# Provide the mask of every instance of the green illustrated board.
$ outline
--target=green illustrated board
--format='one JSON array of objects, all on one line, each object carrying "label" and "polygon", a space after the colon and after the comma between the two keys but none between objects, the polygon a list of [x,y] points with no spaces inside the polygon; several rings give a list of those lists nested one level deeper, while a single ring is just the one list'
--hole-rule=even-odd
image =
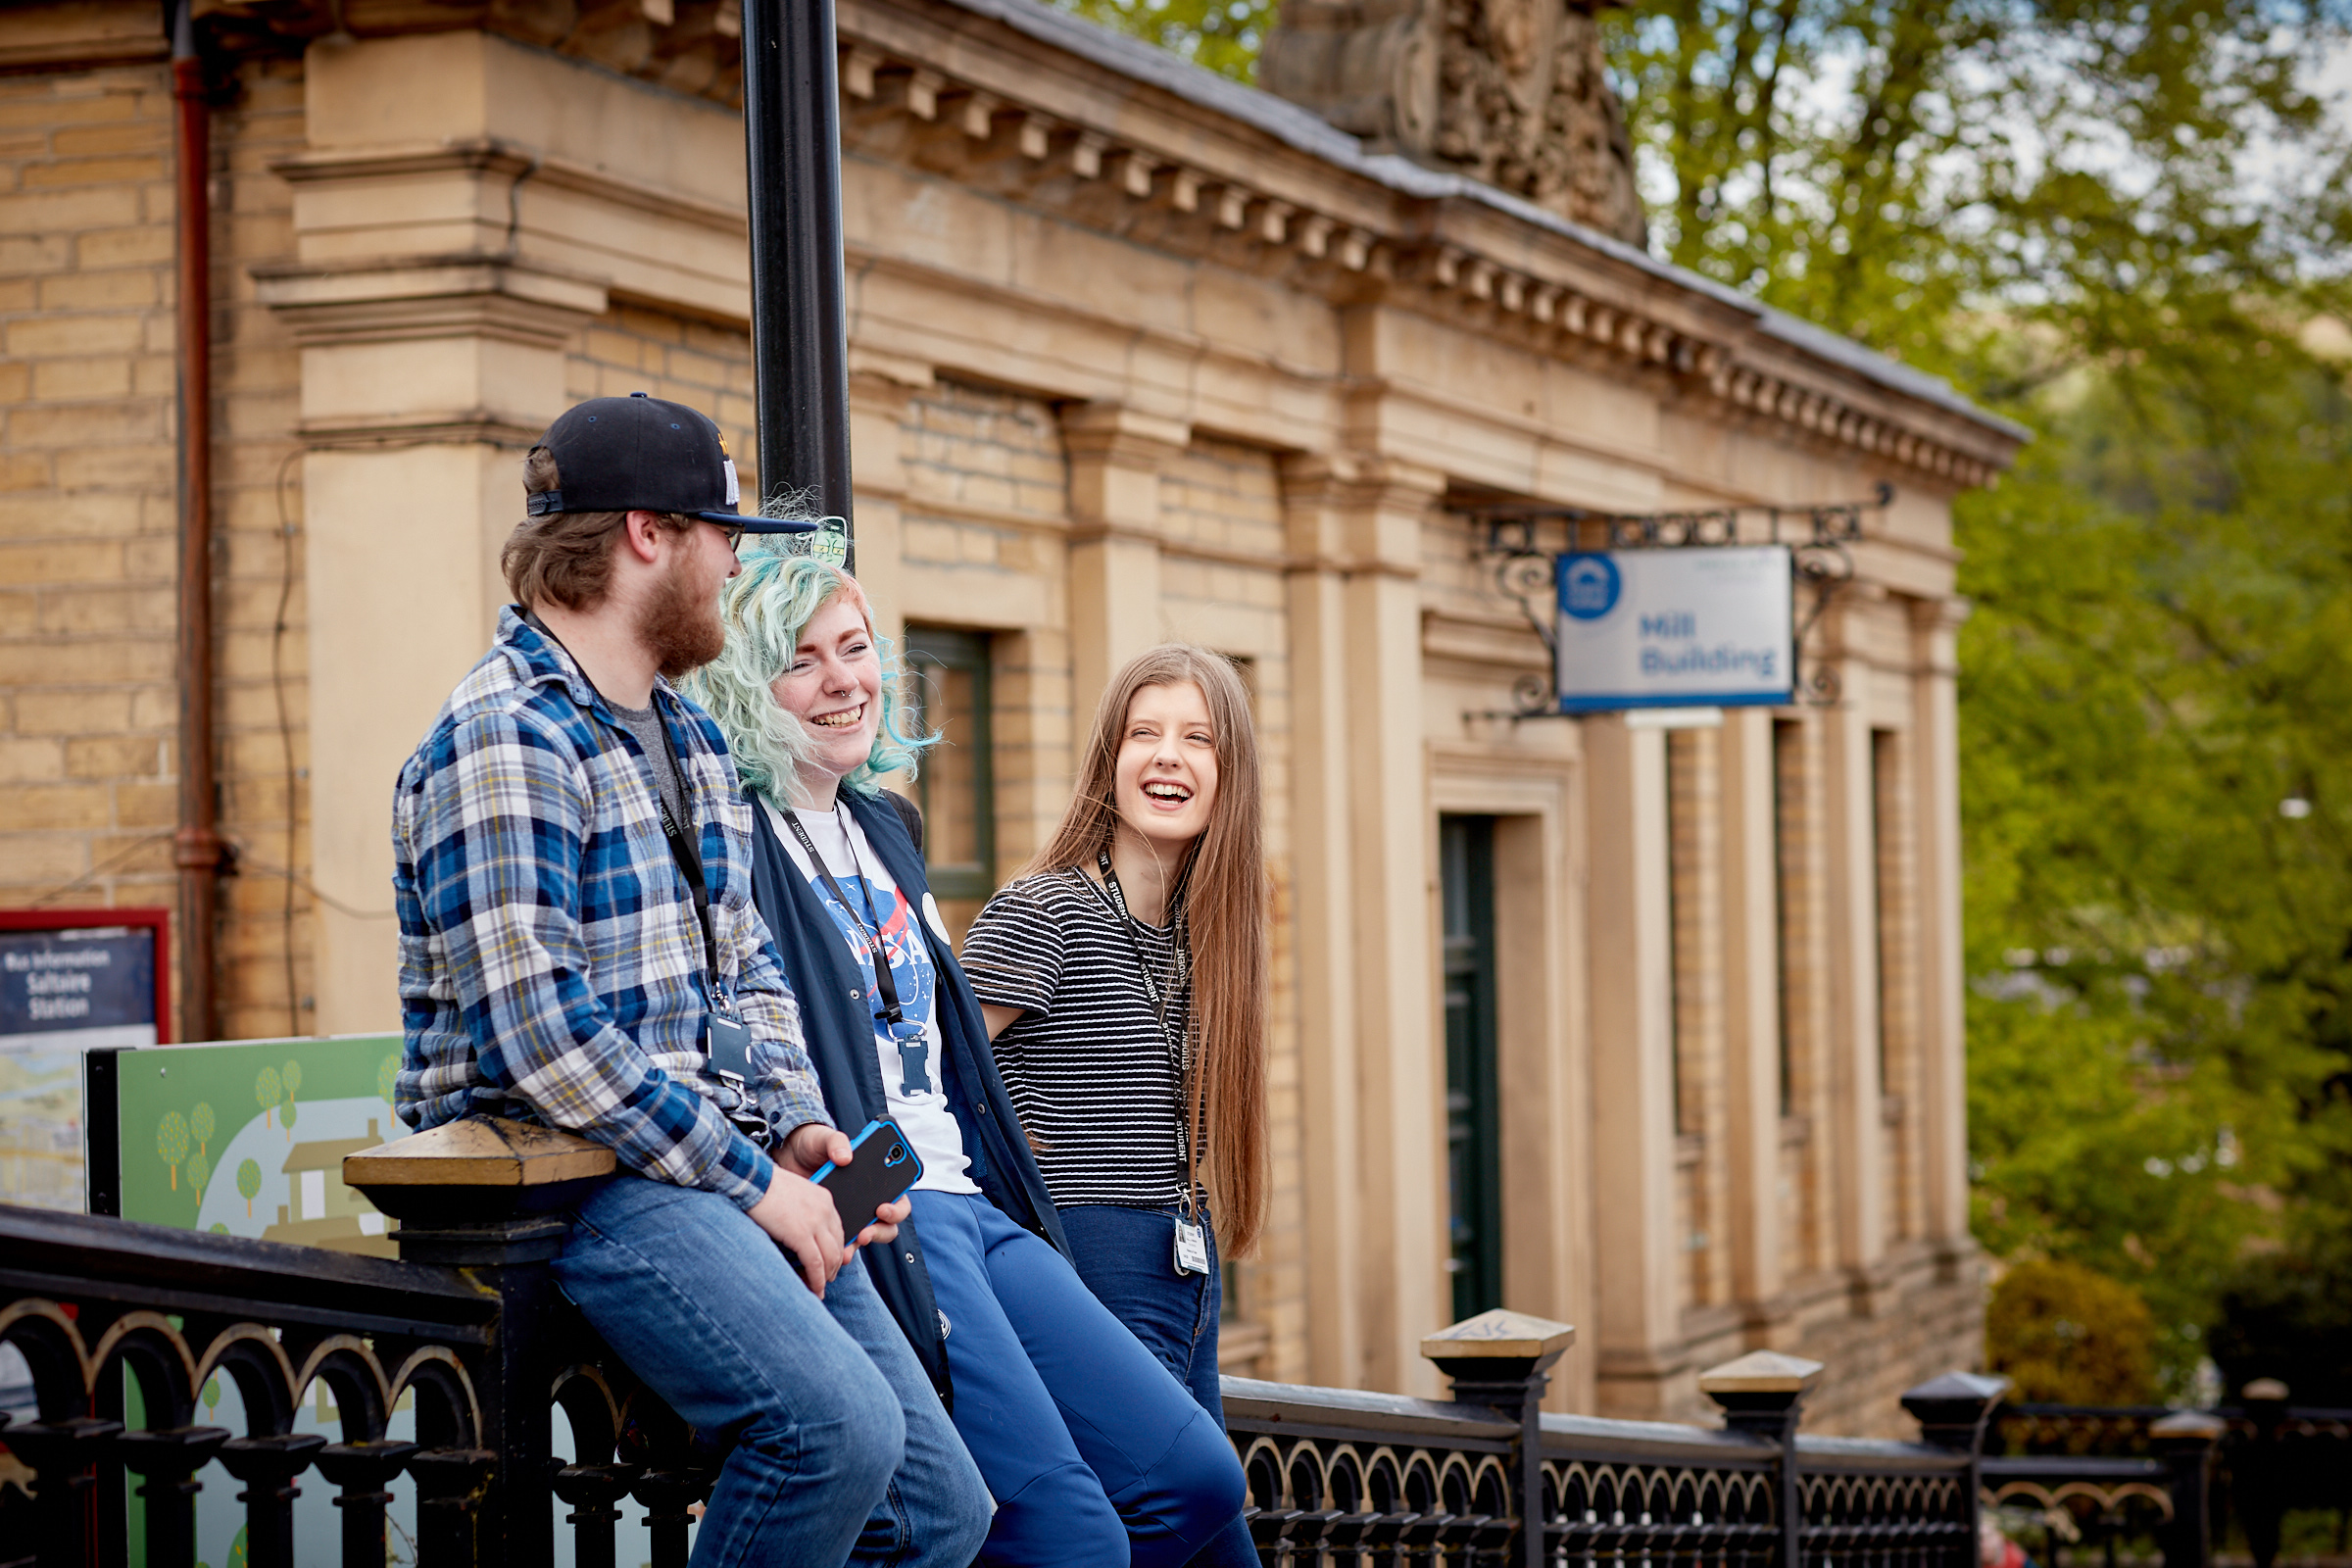
[{"label": "green illustrated board", "polygon": [[[129,1048],[92,1047],[81,1054],[81,1107],[87,1131],[86,1192],[89,1211],[130,1220],[379,1256],[396,1257],[385,1216],[340,1179],[345,1154],[407,1135],[389,1103],[403,1045],[398,1034]],[[244,1568],[242,1488],[216,1459],[197,1474],[197,1568]],[[336,1491],[314,1470],[300,1479],[295,1508],[296,1561],[305,1564],[340,1561]],[[414,1564],[416,1501],[413,1478],[395,1479],[387,1518],[387,1568]],[[247,1418],[233,1381],[215,1376],[203,1388],[198,1421],[245,1433]],[[331,1390],[321,1381],[306,1392],[292,1430],[345,1441]],[[638,1510],[629,1508],[616,1529],[617,1563],[649,1562],[652,1538]],[[553,1568],[571,1568],[574,1557],[568,1505],[552,1498],[556,1546]],[[143,1507],[127,1506],[128,1565],[145,1564]],[[414,1441],[413,1396],[404,1395],[389,1419],[388,1438]],[[554,1451],[567,1461],[576,1453],[567,1420],[559,1407],[554,1416]],[[146,1419],[135,1379],[124,1380],[128,1424]]]},{"label": "green illustrated board", "polygon": [[383,1215],[340,1179],[343,1156],[405,1134],[389,1103],[402,1045],[399,1035],[368,1036],[91,1051],[87,1056],[90,1209],[132,1220],[393,1257]]}]

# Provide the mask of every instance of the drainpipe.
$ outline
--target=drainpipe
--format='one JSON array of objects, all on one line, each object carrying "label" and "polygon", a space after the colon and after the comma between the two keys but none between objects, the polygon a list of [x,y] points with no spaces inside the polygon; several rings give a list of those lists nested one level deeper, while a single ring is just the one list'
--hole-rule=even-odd
[{"label": "drainpipe", "polygon": [[181,1039],[200,1041],[216,1038],[215,971],[217,882],[225,857],[216,826],[213,703],[210,295],[209,103],[187,0],[172,5],[172,79],[176,113],[177,310],[179,799],[174,859],[179,873]]}]

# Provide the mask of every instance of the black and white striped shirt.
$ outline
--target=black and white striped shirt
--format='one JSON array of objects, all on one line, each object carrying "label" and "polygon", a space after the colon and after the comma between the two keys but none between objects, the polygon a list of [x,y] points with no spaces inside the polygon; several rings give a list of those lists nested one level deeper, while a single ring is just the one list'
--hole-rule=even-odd
[{"label": "black and white striped shirt", "polygon": [[1182,1198],[1184,1157],[1178,1115],[1182,1067],[1171,1058],[1167,1040],[1182,1040],[1190,986],[1167,996],[1176,973],[1174,930],[1135,923],[1135,935],[1172,1008],[1168,1033],[1163,1034],[1128,935],[1095,885],[1075,868],[1021,879],[1000,891],[972,923],[959,958],[981,1002],[1024,1011],[993,1044],[998,1066],[1037,1152],[1038,1165],[1055,1203],[1162,1207]]}]

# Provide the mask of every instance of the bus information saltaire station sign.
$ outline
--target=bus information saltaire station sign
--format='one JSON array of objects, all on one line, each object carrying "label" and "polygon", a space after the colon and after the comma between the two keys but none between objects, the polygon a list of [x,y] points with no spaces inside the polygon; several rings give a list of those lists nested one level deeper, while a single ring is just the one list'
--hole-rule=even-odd
[{"label": "bus information saltaire station sign", "polygon": [[1560,711],[1574,713],[1648,708],[1785,705],[1793,699],[1794,662],[1790,552],[1782,546],[1571,553],[1557,557],[1556,678]]}]

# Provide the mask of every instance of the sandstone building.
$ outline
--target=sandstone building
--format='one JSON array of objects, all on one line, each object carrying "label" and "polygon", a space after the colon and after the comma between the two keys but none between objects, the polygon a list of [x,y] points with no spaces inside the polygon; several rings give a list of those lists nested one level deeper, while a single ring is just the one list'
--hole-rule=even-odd
[{"label": "sandstone building", "polygon": [[[1829,1362],[1816,1428],[1888,1428],[1893,1389],[1976,1356],[1981,1310],[1964,1163],[1951,497],[1994,476],[2022,436],[1926,378],[1668,267],[1594,227],[1631,187],[1491,151],[1442,103],[1423,144],[1229,83],[1026,0],[841,0],[845,185],[859,568],[956,745],[923,780],[942,890],[967,915],[1056,817],[1093,697],[1129,653],[1180,635],[1243,662],[1264,732],[1276,890],[1276,1220],[1262,1256],[1240,1267],[1226,1369],[1289,1381],[1436,1393],[1416,1339],[1456,1315],[1455,1280],[1581,1329],[1557,1388],[1563,1407],[1629,1415],[1692,1413],[1695,1369],[1763,1344]],[[710,410],[748,462],[752,416],[737,0],[195,0],[195,39],[210,75],[211,374],[216,800],[236,864],[220,885],[215,1033],[252,1036],[397,1028],[386,808],[394,770],[491,630],[522,447],[572,399],[643,389]],[[154,0],[56,0],[0,17],[0,906],[172,904],[176,783],[174,135],[168,37]],[[1535,501],[1609,513],[1857,500],[1889,483],[1806,648],[1835,699],[1689,728],[1502,716],[1545,654],[1497,578],[1480,508]],[[1595,146],[1608,122],[1564,68],[1550,89]]]}]

